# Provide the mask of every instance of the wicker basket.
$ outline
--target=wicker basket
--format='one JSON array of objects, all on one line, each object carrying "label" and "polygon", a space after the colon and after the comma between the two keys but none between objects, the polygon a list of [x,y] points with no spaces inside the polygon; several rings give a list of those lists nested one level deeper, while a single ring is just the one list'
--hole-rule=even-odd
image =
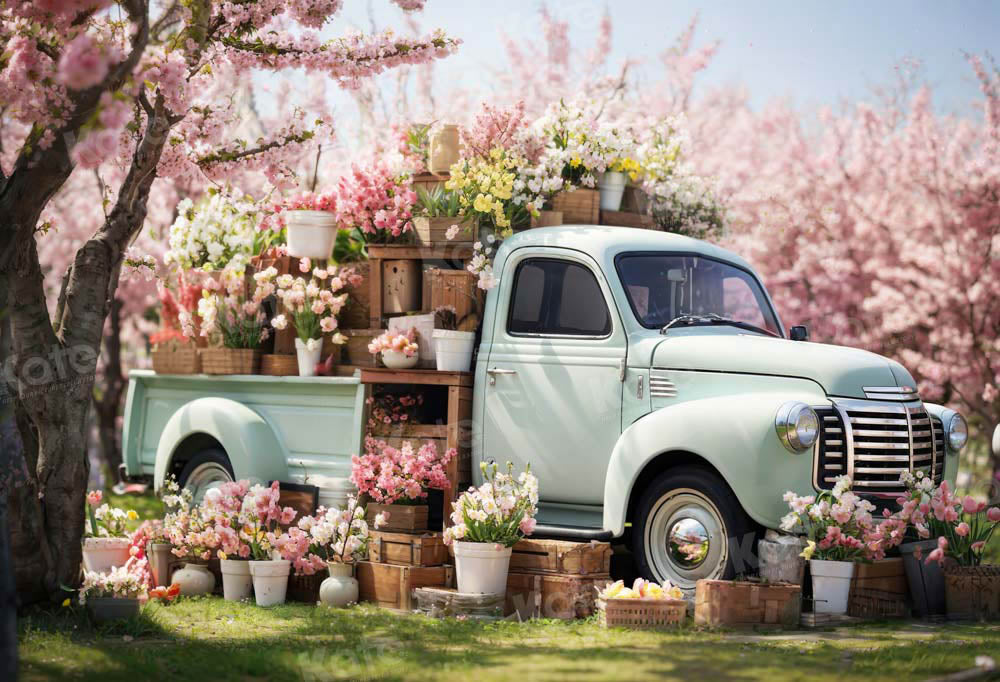
[{"label": "wicker basket", "polygon": [[947,614],[949,619],[964,620],[1000,620],[1000,566],[992,565],[968,566],[947,565],[944,569]]},{"label": "wicker basket", "polygon": [[202,370],[205,374],[224,375],[257,374],[259,370],[261,361],[261,354],[259,350],[252,349],[206,348],[201,351]]},{"label": "wicker basket", "polygon": [[290,575],[287,588],[287,600],[290,601],[312,604],[316,604],[319,600],[319,591],[322,583],[328,575],[325,569],[323,571],[312,575]]},{"label": "wicker basket", "polygon": [[172,350],[153,350],[151,354],[153,369],[158,374],[196,374],[201,372],[201,361],[198,347],[185,347]]},{"label": "wicker basket", "polygon": [[261,356],[260,372],[262,375],[275,376],[297,376],[299,372],[297,356],[284,354],[266,354]]},{"label": "wicker basket", "polygon": [[687,610],[687,601],[675,599],[609,599],[598,602],[601,623],[606,627],[624,627],[634,629],[665,629],[678,626],[684,620]]}]

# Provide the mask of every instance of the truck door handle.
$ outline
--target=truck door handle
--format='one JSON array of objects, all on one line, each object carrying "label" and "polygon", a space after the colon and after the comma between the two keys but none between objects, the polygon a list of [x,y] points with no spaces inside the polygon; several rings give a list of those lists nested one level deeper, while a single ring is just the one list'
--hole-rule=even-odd
[{"label": "truck door handle", "polygon": [[494,367],[487,370],[487,374],[489,375],[489,385],[493,387],[496,383],[496,375],[515,375],[518,373],[514,370],[497,368]]}]

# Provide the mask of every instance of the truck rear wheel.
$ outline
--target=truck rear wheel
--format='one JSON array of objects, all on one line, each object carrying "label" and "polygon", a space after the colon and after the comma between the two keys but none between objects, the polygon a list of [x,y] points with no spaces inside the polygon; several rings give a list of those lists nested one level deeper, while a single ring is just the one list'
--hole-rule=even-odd
[{"label": "truck rear wheel", "polygon": [[713,472],[698,468],[666,471],[657,477],[642,494],[637,505],[632,534],[633,550],[640,572],[644,577],[661,582],[667,580],[690,593],[699,579],[727,579],[757,566],[753,558],[756,525],[745,513],[726,483]]},{"label": "truck rear wheel", "polygon": [[225,452],[217,447],[198,452],[185,463],[178,480],[180,488],[190,488],[195,504],[200,503],[208,490],[222,483],[235,480],[231,464]]}]

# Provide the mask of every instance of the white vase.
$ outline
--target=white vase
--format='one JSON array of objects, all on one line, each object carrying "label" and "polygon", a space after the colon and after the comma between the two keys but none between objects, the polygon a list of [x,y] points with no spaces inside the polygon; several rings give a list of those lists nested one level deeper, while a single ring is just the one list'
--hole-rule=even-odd
[{"label": "white vase", "polygon": [[600,210],[611,211],[620,211],[622,199],[627,182],[627,177],[625,173],[611,171],[607,171],[602,174],[599,183],[600,205]]},{"label": "white vase", "polygon": [[316,372],[316,366],[320,360],[322,348],[322,342],[318,341],[314,350],[308,350],[307,343],[296,337],[295,344],[299,372],[299,376],[306,377],[315,376]]},{"label": "white vase", "polygon": [[250,561],[250,570],[253,580],[253,586],[256,604],[260,606],[269,606],[284,603],[286,599],[287,587],[291,564],[289,560],[271,560],[269,561]]},{"label": "white vase", "polygon": [[433,333],[435,348],[437,371],[453,371],[466,372],[470,370],[474,348],[475,338],[475,332],[447,330],[440,330],[436,329]]},{"label": "white vase", "polygon": [[417,365],[419,358],[416,354],[409,356],[402,352],[391,350],[383,350],[381,353],[383,362],[388,369],[409,369],[413,368]]},{"label": "white vase", "polygon": [[814,606],[814,612],[838,615],[843,615],[847,613],[851,581],[855,570],[854,562],[821,560],[813,559],[810,563],[810,571],[812,579]]},{"label": "white vase", "polygon": [[89,537],[84,540],[83,549],[83,558],[84,568],[89,571],[104,573],[115,567],[123,566],[130,559],[129,548],[130,542],[128,538],[107,537]]},{"label": "white vase", "polygon": [[358,601],[359,595],[359,585],[353,574],[354,568],[353,564],[337,562],[328,562],[329,577],[324,580],[320,587],[319,594],[319,599],[322,604],[333,607],[342,607]]},{"label": "white vase", "polygon": [[241,601],[250,597],[252,585],[249,562],[245,560],[224,559],[219,562],[223,579],[223,589],[224,599],[230,601]]},{"label": "white vase", "polygon": [[330,258],[337,232],[337,222],[334,214],[326,211],[297,210],[285,212],[285,222],[287,230],[287,244],[289,256],[304,257],[319,259],[326,259]]},{"label": "white vase", "polygon": [[179,585],[181,595],[190,596],[209,594],[215,589],[215,577],[209,570],[207,565],[195,563],[185,563],[181,569],[174,572],[172,576],[172,583]]},{"label": "white vase", "polygon": [[511,548],[494,543],[483,543],[456,541],[454,547],[457,587],[458,593],[477,594],[505,594],[510,557],[512,552]]}]

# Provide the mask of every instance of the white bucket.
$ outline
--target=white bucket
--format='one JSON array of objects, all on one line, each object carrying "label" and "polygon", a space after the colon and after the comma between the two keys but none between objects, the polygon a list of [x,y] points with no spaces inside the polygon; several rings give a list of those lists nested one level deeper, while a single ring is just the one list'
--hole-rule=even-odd
[{"label": "white bucket", "polygon": [[812,579],[814,606],[814,612],[840,615],[847,614],[851,581],[856,567],[853,562],[821,560],[812,559],[810,563],[810,571]]},{"label": "white bucket", "polygon": [[256,605],[261,606],[270,606],[284,603],[286,599],[287,587],[291,564],[289,560],[274,560],[270,561],[249,561],[252,576]]},{"label": "white bucket", "polygon": [[321,357],[322,344],[318,342],[313,350],[309,350],[306,343],[299,338],[295,338],[295,345],[299,372],[299,376],[306,377],[316,376],[316,366],[319,362]]},{"label": "white bucket", "polygon": [[330,258],[337,232],[337,224],[335,215],[327,211],[297,210],[286,212],[285,222],[287,229],[287,244],[289,256],[304,257],[319,259],[326,259]]},{"label": "white bucket", "polygon": [[224,599],[228,601],[240,601],[250,597],[252,585],[249,562],[245,560],[222,559],[220,565],[223,581],[223,587]]},{"label": "white bucket", "polygon": [[621,172],[608,171],[603,173],[599,182],[600,205],[600,209],[606,211],[619,211],[627,182],[627,178],[626,174]]},{"label": "white bucket", "polygon": [[438,371],[456,371],[465,372],[470,371],[475,341],[475,332],[444,330],[434,330],[433,334],[436,358],[436,366]]},{"label": "white bucket", "polygon": [[89,537],[84,540],[83,549],[83,563],[86,570],[94,572],[105,573],[116,567],[124,566],[130,557],[129,548],[130,542],[129,538],[107,537]]},{"label": "white bucket", "polygon": [[505,594],[510,557],[512,552],[511,548],[494,543],[482,543],[455,541],[454,546],[457,586],[458,593],[477,594]]},{"label": "white bucket", "polygon": [[318,500],[318,505],[322,507],[342,509],[347,508],[349,497],[357,494],[357,489],[348,478],[329,476],[314,476],[310,475],[306,482],[319,487]]}]

